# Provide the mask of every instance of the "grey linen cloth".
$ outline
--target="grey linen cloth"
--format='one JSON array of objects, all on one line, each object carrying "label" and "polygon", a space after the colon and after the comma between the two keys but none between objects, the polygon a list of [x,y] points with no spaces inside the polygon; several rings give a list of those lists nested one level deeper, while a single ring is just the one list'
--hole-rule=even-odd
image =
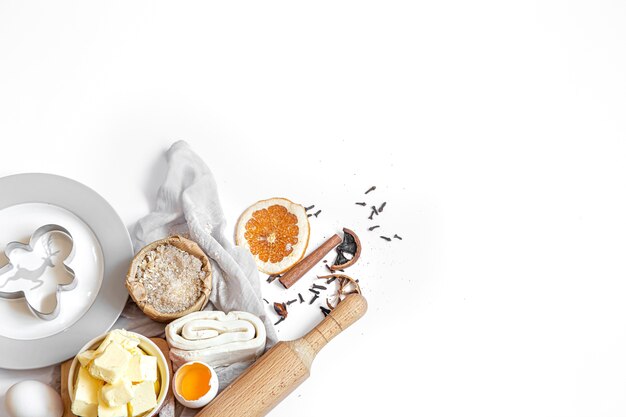
[{"label": "grey linen cloth", "polygon": [[[180,141],[173,144],[166,154],[168,165],[167,177],[158,192],[155,211],[139,220],[133,233],[133,241],[136,252],[151,242],[173,234],[179,234],[187,237],[198,243],[210,259],[213,273],[212,289],[209,304],[206,309],[225,311],[245,311],[258,316],[264,322],[267,332],[267,349],[277,342],[277,337],[273,326],[266,314],[261,294],[260,281],[254,259],[247,249],[234,246],[225,236],[224,231],[226,223],[220,203],[216,184],[212,173],[199,156],[192,151],[186,142]],[[149,336],[163,336],[165,325],[154,322],[143,314],[130,300],[114,328],[124,328]],[[216,369],[222,389],[248,367],[251,363],[239,363]],[[193,416],[196,412],[177,405],[176,416]],[[173,404],[169,403],[160,412],[161,417],[173,417]]]}]

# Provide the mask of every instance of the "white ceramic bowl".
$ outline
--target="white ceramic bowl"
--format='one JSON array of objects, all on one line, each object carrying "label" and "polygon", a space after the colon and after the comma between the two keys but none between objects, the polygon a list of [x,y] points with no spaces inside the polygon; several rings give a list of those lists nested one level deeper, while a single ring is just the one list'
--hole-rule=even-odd
[{"label": "white ceramic bowl", "polygon": [[[157,415],[165,400],[169,387],[171,375],[166,359],[161,351],[156,344],[146,337],[137,333],[130,332],[140,340],[139,347],[149,355],[157,358],[157,362],[158,374],[160,378],[160,391],[157,397],[157,404],[154,409],[140,416],[143,417],[152,417]],[[72,362],[69,373],[68,389],[70,398],[73,402],[74,398],[74,386],[80,365],[79,360],[75,357]],[[93,339],[84,346],[77,354],[81,353],[87,350],[92,350],[97,348],[104,339],[108,333],[106,333]]]},{"label": "white ceramic bowl", "polygon": [[[219,387],[219,383],[217,375],[214,369],[206,363],[199,361],[191,361],[184,364],[175,372],[173,380],[173,391],[176,398],[183,406],[190,408],[198,408],[203,407],[209,403],[210,401],[214,399],[218,392]],[[183,397],[181,393],[181,384],[182,378],[187,370],[188,367],[195,364],[198,364],[204,366],[210,371],[211,375],[209,383],[210,387],[206,394],[205,394],[196,400],[189,400]]]}]

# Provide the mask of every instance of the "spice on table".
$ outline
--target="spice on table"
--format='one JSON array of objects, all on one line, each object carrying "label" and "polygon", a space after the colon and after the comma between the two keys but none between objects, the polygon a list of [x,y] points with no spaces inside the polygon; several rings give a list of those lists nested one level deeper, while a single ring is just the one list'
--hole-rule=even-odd
[{"label": "spice on table", "polygon": [[298,293],[298,296],[301,304],[302,303],[304,302],[304,299],[300,293]]},{"label": "spice on table", "polygon": [[336,277],[332,276],[332,277],[327,279],[326,282],[326,284],[330,284],[336,280]]},{"label": "spice on table", "polygon": [[356,280],[346,275],[342,274],[335,274],[331,275],[318,277],[321,279],[335,277],[338,281],[338,288],[336,294],[332,297],[336,299],[335,307],[332,305],[329,299],[327,299],[327,304],[331,310],[335,308],[346,296],[350,294],[355,293],[361,294],[361,290],[359,284],[358,279]]},{"label": "spice on table", "polygon": [[395,233],[393,237],[397,239],[402,240],[402,236],[401,238],[400,236],[396,234]]},{"label": "spice on table", "polygon": [[279,278],[283,275],[277,274],[273,275],[268,276],[267,280],[267,283],[271,283],[278,278]]},{"label": "spice on table", "polygon": [[320,292],[314,289],[309,289],[309,291],[317,295],[321,294],[320,293]]},{"label": "spice on table", "polygon": [[274,305],[274,309],[276,313],[280,316],[284,318],[286,318],[288,315],[287,307],[285,303],[281,303],[275,302]]},{"label": "spice on table", "polygon": [[328,288],[326,287],[321,285],[313,284],[313,288],[319,290],[325,290]]},{"label": "spice on table", "polygon": [[321,310],[325,318],[331,311],[331,310],[326,308],[322,306],[320,306],[320,310]]},{"label": "spice on table", "polygon": [[368,230],[371,231],[372,231],[380,227],[379,225],[374,225],[376,226],[369,227]]},{"label": "spice on table", "polygon": [[316,205],[312,205],[308,207],[305,207],[305,211],[308,211],[314,208],[315,206]]},{"label": "spice on table", "polygon": [[365,202],[357,202],[354,204],[362,206],[366,206],[368,204]]},{"label": "spice on table", "polygon": [[380,238],[385,240],[387,241],[391,241],[392,239],[388,237],[384,236],[380,236]]},{"label": "spice on table", "polygon": [[376,186],[373,186],[369,188],[365,193],[366,194],[370,193],[372,191],[376,190]]},{"label": "spice on table", "polygon": [[375,213],[374,212],[373,210],[368,218],[369,220],[373,220],[373,217]]},{"label": "spice on table", "polygon": [[[344,228],[344,235],[342,243],[335,248],[337,255],[333,265],[328,268],[332,271],[341,270],[350,267],[359,259],[361,251],[361,245],[360,240],[356,234],[350,229]],[[350,256],[349,259],[346,255]]]},{"label": "spice on table", "polygon": [[383,210],[387,203],[385,202],[384,201],[378,209],[378,212],[381,213],[383,212]]},{"label": "spice on table", "polygon": [[284,316],[283,318],[282,316],[278,321],[274,323],[275,326],[279,324],[285,320]]},{"label": "spice on table", "polygon": [[323,210],[319,210],[313,214],[317,219],[318,216],[322,211]]},{"label": "spice on table", "polygon": [[269,301],[267,299],[263,298],[263,299],[267,305],[268,303],[269,305]]},{"label": "spice on table", "polygon": [[292,299],[294,300],[291,300],[287,302],[286,303],[288,307],[290,305],[297,301],[299,300],[296,299]]},{"label": "spice on table", "polygon": [[312,302],[315,302],[319,297],[319,295],[317,294],[315,294],[312,299],[311,299],[309,303],[310,305],[314,303]]}]

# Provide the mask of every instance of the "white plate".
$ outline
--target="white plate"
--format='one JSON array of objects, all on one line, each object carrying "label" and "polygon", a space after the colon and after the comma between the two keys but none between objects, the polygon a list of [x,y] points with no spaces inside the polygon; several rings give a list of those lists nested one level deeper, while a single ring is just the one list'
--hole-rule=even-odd
[{"label": "white plate", "polygon": [[[124,307],[127,297],[124,281],[126,270],[133,255],[132,247],[128,233],[122,221],[109,204],[90,188],[67,178],[46,174],[22,174],[0,178],[0,251],[8,242],[16,240],[26,242],[33,231],[44,224],[58,224],[68,229],[74,240],[74,256],[67,264],[76,272],[77,288],[60,293],[60,312],[58,317],[49,321],[40,320],[28,310],[24,299],[12,300],[0,299],[0,367],[11,369],[26,369],[42,367],[60,362],[71,357],[89,340],[107,331],[116,320]],[[2,253],[0,263],[5,264],[7,260]]]}]

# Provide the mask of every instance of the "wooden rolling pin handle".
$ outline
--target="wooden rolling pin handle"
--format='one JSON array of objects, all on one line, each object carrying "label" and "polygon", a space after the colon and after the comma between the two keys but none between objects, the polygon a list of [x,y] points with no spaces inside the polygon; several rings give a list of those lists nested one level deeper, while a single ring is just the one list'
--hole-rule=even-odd
[{"label": "wooden rolling pin handle", "polygon": [[262,417],[266,415],[309,376],[312,362],[319,350],[334,337],[364,315],[367,309],[367,301],[359,294],[351,294],[344,299],[318,326],[302,338],[287,342],[279,342],[261,357],[237,379],[195,416],[198,417]]},{"label": "wooden rolling pin handle", "polygon": [[350,294],[342,301],[325,317],[323,321],[302,338],[309,345],[316,355],[327,343],[344,330],[361,318],[367,312],[367,301],[361,294]]},{"label": "wooden rolling pin handle", "polygon": [[321,261],[323,257],[327,254],[343,240],[338,234],[335,234],[324,242],[324,243],[287,271],[279,280],[285,288],[289,288],[294,284],[315,265]]}]

